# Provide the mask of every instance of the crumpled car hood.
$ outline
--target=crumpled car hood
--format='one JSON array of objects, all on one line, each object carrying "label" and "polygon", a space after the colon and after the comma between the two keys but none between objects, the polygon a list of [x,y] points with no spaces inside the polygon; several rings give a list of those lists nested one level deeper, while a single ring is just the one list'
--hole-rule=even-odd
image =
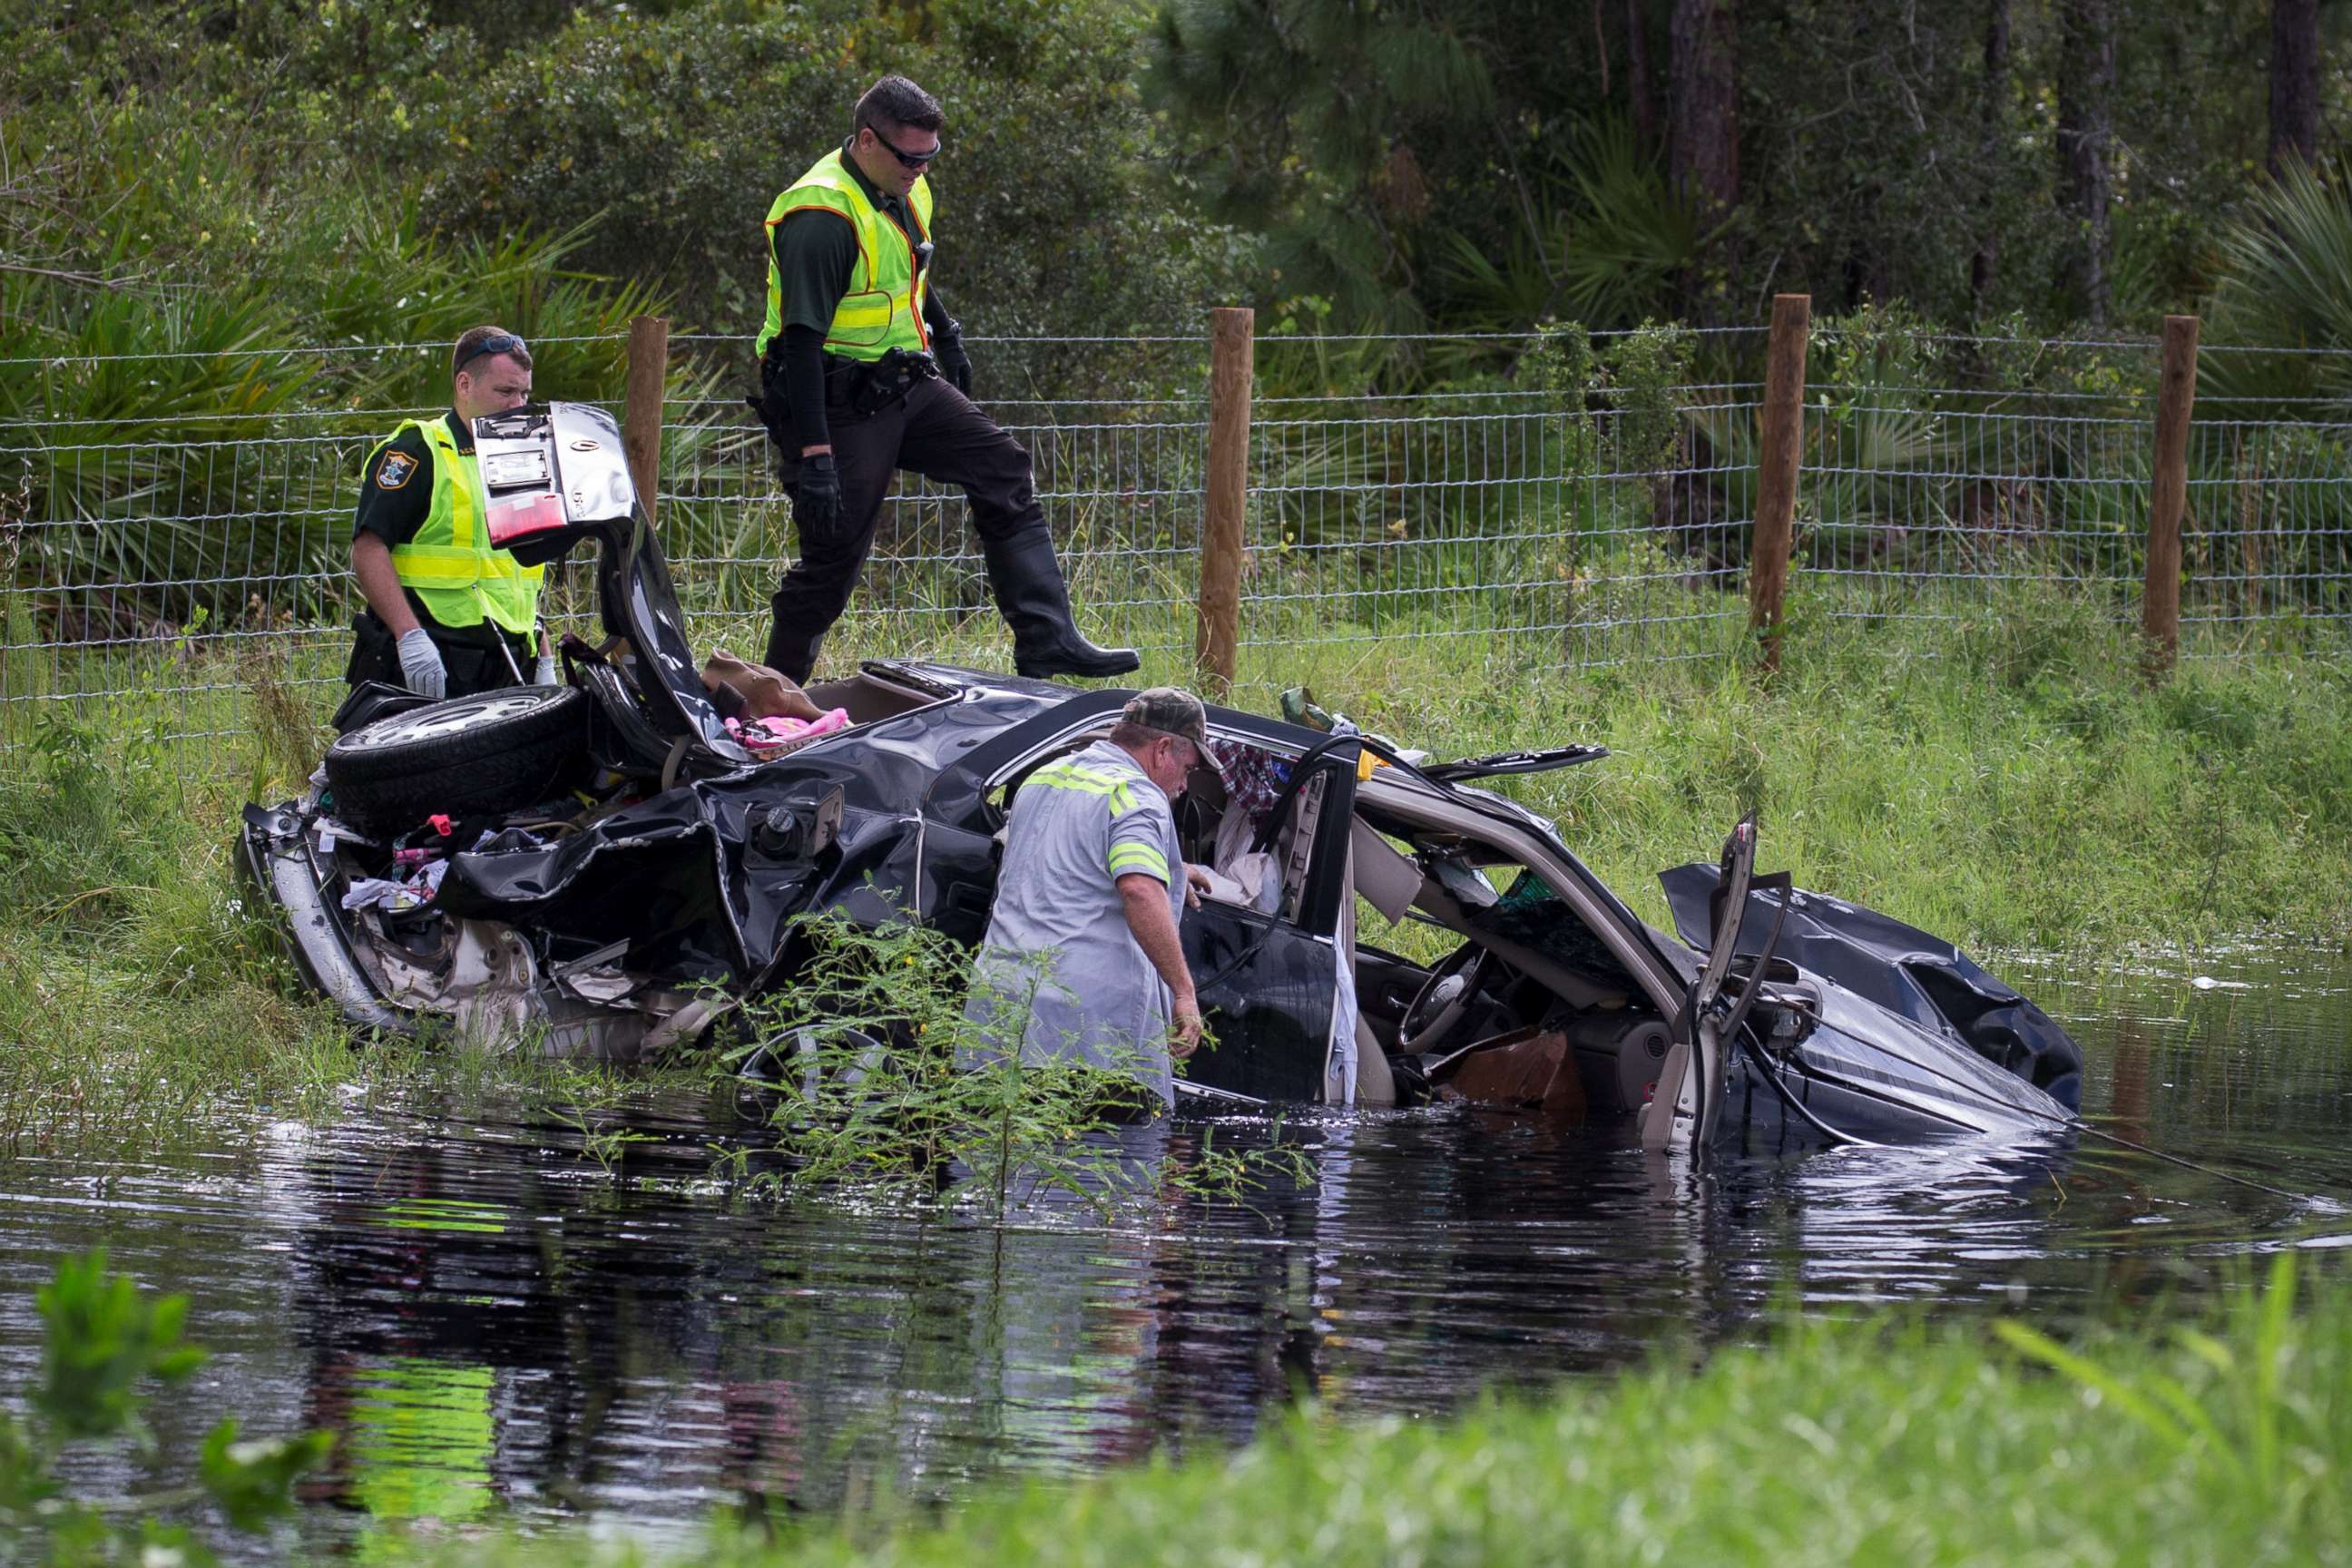
[{"label": "crumpled car hood", "polygon": [[[2044,1090],[2071,1111],[2080,1108],[2083,1057],[2080,1046],[2037,1005],[1943,941],[1877,911],[1829,896],[1797,889],[1790,896],[1774,954],[1868,1000],[1931,1032],[1954,1036],[1987,1060]],[[1720,878],[1717,866],[1696,862],[1661,872],[1660,879],[1683,941],[1704,952],[1711,942],[1708,903]],[[1758,952],[1773,924],[1779,894],[1752,890],[1738,952]]]}]

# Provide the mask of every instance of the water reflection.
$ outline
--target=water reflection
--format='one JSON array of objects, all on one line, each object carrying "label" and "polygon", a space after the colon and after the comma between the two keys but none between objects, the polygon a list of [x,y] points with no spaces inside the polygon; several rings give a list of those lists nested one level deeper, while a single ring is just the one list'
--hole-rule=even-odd
[{"label": "water reflection", "polygon": [[1321,1181],[1233,1205],[1172,1194],[1108,1226],[1072,1196],[1038,1191],[1009,1227],[738,1202],[711,1180],[701,1146],[729,1131],[730,1105],[680,1099],[644,1112],[619,1180],[578,1156],[576,1135],[522,1116],[424,1106],[356,1115],[326,1132],[286,1127],[143,1165],[19,1167],[9,1187],[0,1270],[0,1360],[21,1377],[38,1352],[28,1292],[58,1252],[104,1238],[142,1281],[195,1298],[194,1333],[216,1349],[217,1404],[161,1421],[184,1453],[219,1407],[249,1414],[249,1431],[326,1425],[342,1436],[300,1529],[322,1543],[413,1521],[609,1514],[687,1527],[722,1500],[782,1509],[854,1508],[880,1489],[949,1499],[1004,1472],[1071,1473],[1255,1432],[1271,1409],[1305,1395],[1341,1416],[1446,1411],[1484,1385],[1530,1385],[1640,1361],[1664,1342],[1706,1344],[1748,1332],[1782,1300],[2140,1315],[2173,1294],[2208,1290],[2250,1249],[2344,1243],[2352,1162],[2342,1130],[2352,1082],[2342,1051],[2352,977],[2341,962],[2252,954],[2207,970],[2247,988],[2197,990],[2182,973],[2088,982],[2059,972],[2017,974],[2090,1048],[2087,1109],[2102,1129],[2305,1194],[2282,1199],[2085,1137],[2022,1152],[1958,1146],[1733,1161],[1701,1179],[1640,1150],[1629,1129],[1574,1129],[1460,1109],[1122,1129],[1114,1147],[1147,1183],[1219,1149],[1277,1135],[1307,1148]]}]

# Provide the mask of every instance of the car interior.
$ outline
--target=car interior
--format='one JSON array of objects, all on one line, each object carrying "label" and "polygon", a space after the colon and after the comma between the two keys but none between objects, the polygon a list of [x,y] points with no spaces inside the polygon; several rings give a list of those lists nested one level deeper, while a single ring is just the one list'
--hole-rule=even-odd
[{"label": "car interior", "polygon": [[861,669],[845,679],[816,682],[803,688],[805,694],[820,710],[843,709],[847,712],[852,728],[894,717],[941,701],[940,692],[900,681],[871,670]]},{"label": "car interior", "polygon": [[[574,658],[575,680],[594,700],[599,720],[597,752],[601,762],[625,773],[656,779],[674,765],[673,739],[642,694],[640,662],[625,648],[615,658],[581,646]],[[850,729],[898,716],[945,700],[943,693],[863,668],[847,678],[811,684],[803,692],[822,711],[838,708],[847,712]],[[780,756],[829,735],[814,735],[763,749],[759,755],[768,760]]]}]

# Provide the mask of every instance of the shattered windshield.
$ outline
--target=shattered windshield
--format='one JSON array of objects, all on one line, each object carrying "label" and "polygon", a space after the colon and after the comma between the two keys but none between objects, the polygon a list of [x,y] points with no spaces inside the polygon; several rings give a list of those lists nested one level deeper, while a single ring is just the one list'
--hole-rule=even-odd
[{"label": "shattered windshield", "polygon": [[[1639,986],[1608,946],[1583,922],[1552,888],[1532,869],[1519,866],[1503,891],[1483,905],[1460,898],[1470,933],[1495,937],[1532,952],[1573,973],[1636,991]],[[1450,860],[1440,860],[1438,867],[1453,867],[1462,877],[1475,879],[1480,886],[1491,888],[1492,876]],[[1450,892],[1455,890],[1454,883],[1434,869]]]}]

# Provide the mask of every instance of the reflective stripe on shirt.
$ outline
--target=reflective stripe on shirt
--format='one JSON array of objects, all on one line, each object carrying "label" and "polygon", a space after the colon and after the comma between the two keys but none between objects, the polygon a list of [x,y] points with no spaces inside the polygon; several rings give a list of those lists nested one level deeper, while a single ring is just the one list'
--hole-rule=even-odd
[{"label": "reflective stripe on shirt", "polygon": [[1108,796],[1113,814],[1124,813],[1134,806],[1131,780],[1113,771],[1090,767],[1066,760],[1043,766],[1031,774],[1025,784]]},{"label": "reflective stripe on shirt", "polygon": [[1114,878],[1129,872],[1138,872],[1150,875],[1165,884],[1170,881],[1169,870],[1164,855],[1148,847],[1132,843],[1114,846],[1108,858],[1108,866]]}]

